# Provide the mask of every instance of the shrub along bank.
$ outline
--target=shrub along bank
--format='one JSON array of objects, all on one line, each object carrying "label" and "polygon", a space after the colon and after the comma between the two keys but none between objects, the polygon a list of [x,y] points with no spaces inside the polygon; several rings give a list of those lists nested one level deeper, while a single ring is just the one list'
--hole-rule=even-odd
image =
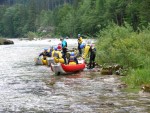
[{"label": "shrub along bank", "polygon": [[123,67],[128,69],[128,73],[127,76],[123,77],[123,81],[124,81],[128,84],[129,88],[137,88],[143,84],[147,84],[150,83],[150,37],[150,24],[148,28],[143,28],[143,30],[139,30],[139,32],[133,32],[133,31],[132,27],[127,24],[124,25],[126,26],[118,26],[114,24],[110,24],[106,29],[102,31],[97,35],[98,37],[98,41],[96,45],[97,47],[97,59],[96,59],[99,64],[110,63],[115,63],[125,66]]}]

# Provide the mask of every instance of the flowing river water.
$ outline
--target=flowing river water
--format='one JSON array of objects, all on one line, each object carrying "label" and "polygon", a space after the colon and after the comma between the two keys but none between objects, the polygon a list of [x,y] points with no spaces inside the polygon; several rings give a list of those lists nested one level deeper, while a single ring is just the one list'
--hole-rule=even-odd
[{"label": "flowing river water", "polygon": [[[54,45],[58,44],[58,40],[54,39],[51,41],[47,40],[37,41],[20,41],[14,38],[14,45],[4,45],[0,46],[0,113],[150,113],[150,96],[142,96],[136,93],[130,93],[122,91],[119,87],[121,87],[121,82],[118,76],[112,75],[101,75],[100,72],[93,72],[87,71],[76,73],[72,75],[62,76],[56,76],[50,69],[50,67],[42,66],[38,66],[34,65],[34,58],[46,47],[50,47],[50,45]],[[75,40],[68,39],[68,45],[72,46],[77,44]]]}]

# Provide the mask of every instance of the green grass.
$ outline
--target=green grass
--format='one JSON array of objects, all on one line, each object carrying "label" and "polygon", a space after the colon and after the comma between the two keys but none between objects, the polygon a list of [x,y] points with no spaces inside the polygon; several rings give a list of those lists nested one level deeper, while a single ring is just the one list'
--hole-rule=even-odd
[{"label": "green grass", "polygon": [[150,69],[145,68],[143,69],[132,69],[128,76],[122,78],[122,80],[126,82],[127,83],[129,88],[137,88],[143,84],[146,84],[150,83]]}]

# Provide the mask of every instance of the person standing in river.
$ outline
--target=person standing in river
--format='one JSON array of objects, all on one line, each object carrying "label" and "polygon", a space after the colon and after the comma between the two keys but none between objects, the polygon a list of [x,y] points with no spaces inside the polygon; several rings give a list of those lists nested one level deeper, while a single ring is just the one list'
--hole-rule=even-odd
[{"label": "person standing in river", "polygon": [[82,35],[78,34],[78,47],[79,55],[82,56],[82,49],[80,48],[80,44],[81,45],[83,41],[81,36]]},{"label": "person standing in river", "polygon": [[94,44],[91,44],[90,49],[89,47],[90,57],[89,65],[88,69],[96,68],[95,67],[95,63],[96,51],[96,47],[95,49]]},{"label": "person standing in river", "polygon": [[67,42],[64,38],[60,38],[60,40],[62,43],[61,42],[62,48],[62,57],[64,60],[65,64],[67,64],[66,58],[67,48]]}]

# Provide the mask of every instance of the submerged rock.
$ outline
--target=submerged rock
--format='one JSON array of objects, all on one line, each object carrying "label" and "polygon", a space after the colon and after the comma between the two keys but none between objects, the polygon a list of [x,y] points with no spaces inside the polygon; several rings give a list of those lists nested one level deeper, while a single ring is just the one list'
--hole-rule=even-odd
[{"label": "submerged rock", "polygon": [[0,45],[5,45],[14,44],[14,42],[10,40],[4,39],[0,39]]}]

